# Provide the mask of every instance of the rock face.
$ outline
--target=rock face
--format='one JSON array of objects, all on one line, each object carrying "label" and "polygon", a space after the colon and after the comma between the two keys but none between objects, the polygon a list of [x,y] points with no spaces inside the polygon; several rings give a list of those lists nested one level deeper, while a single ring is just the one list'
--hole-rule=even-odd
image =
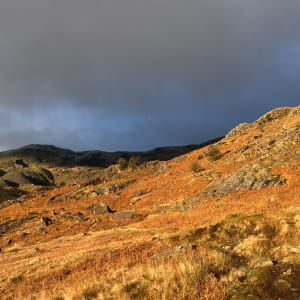
[{"label": "rock face", "polygon": [[215,196],[220,197],[242,190],[247,189],[256,189],[268,187],[272,187],[280,185],[286,184],[286,179],[280,177],[282,176],[276,174],[272,174],[270,168],[265,167],[258,164],[253,165],[244,167],[220,180],[211,188],[206,191],[205,193],[211,196]]}]

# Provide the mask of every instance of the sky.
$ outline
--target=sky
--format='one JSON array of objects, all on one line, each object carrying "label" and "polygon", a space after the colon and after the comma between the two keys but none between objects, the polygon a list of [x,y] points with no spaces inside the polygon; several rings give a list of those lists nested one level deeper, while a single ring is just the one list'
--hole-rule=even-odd
[{"label": "sky", "polygon": [[161,146],[195,144],[226,134],[230,129],[242,122],[251,122],[273,108],[284,106],[295,106],[300,104],[300,33],[300,0],[94,0],[0,0],[0,150],[9,149],[34,143],[55,145],[76,150],[146,150]]}]

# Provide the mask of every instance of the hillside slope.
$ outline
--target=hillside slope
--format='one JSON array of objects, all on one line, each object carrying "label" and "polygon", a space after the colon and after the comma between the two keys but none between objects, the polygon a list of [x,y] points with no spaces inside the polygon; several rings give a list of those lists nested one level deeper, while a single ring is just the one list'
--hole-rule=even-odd
[{"label": "hillside slope", "polygon": [[167,161],[152,161],[121,171],[115,164],[105,169],[81,167],[54,167],[49,170],[57,177],[59,173],[74,176],[74,182],[65,186],[44,189],[0,210],[1,253],[0,258],[0,294],[2,298],[25,299],[33,295],[40,299],[277,299],[300,299],[300,288],[298,278],[300,274],[300,209],[300,106],[292,108],[278,108],[266,114],[251,124],[241,124],[228,133],[225,138],[215,143]]}]

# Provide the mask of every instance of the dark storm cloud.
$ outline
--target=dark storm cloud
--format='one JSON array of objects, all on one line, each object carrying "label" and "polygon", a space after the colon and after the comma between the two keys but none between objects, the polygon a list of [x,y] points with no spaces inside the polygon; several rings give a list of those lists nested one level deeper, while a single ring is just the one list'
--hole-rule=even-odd
[{"label": "dark storm cloud", "polygon": [[75,148],[142,149],[163,144],[180,144],[196,142],[225,133],[232,126],[241,121],[250,121],[272,107],[299,104],[300,51],[299,18],[300,4],[299,0],[254,0],[248,1],[226,0],[149,0],[145,1],[135,0],[5,0],[0,2],[0,102],[1,106],[0,123],[9,124],[0,131],[0,139],[9,147],[23,143],[45,141]]}]

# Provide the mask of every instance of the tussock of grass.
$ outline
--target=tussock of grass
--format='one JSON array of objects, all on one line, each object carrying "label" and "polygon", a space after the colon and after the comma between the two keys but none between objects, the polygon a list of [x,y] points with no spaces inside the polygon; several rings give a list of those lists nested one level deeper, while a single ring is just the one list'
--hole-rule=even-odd
[{"label": "tussock of grass", "polygon": [[194,251],[171,257],[154,260],[150,260],[144,264],[139,264],[129,268],[125,268],[113,271],[109,274],[97,274],[92,278],[64,288],[64,299],[99,299],[134,300],[171,299],[225,299],[226,292],[224,287],[210,272],[210,266],[211,260],[205,255],[199,251]]}]

